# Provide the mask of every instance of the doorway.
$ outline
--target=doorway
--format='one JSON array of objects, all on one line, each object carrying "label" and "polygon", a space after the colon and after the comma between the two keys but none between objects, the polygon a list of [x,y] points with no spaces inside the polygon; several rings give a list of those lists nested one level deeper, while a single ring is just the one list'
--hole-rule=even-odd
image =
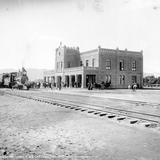
[{"label": "doorway", "polygon": [[86,86],[87,88],[89,83],[90,83],[94,84],[96,81],[96,75],[86,75]]}]

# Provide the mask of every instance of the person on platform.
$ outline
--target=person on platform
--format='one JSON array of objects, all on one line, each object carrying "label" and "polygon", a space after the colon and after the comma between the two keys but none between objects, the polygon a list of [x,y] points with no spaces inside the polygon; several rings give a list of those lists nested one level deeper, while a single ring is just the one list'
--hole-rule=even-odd
[{"label": "person on platform", "polygon": [[133,85],[133,91],[136,91],[137,87],[137,84],[135,82]]}]

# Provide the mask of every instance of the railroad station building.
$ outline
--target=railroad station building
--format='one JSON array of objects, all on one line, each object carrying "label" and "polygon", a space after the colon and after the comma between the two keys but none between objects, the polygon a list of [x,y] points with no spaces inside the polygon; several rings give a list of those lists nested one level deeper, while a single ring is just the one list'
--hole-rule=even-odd
[{"label": "railroad station building", "polygon": [[80,52],[79,47],[73,48],[75,47],[68,47],[60,45],[56,50],[55,54],[55,70],[49,71],[44,72],[44,81],[47,82],[56,84],[56,86],[60,85],[65,84],[66,87],[74,87],[76,82],[76,87],[86,88],[89,83],[93,83],[110,82],[110,88],[126,88],[136,82],[141,89],[143,82],[143,51],[138,52],[134,51],[128,51],[127,49],[123,50],[118,49],[111,49],[101,48],[100,46],[95,49],[83,52]]}]

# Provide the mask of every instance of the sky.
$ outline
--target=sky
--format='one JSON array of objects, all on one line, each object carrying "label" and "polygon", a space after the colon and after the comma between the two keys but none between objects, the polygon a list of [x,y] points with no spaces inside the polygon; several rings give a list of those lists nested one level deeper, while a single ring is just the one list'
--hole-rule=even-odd
[{"label": "sky", "polygon": [[27,68],[50,69],[54,69],[55,50],[62,41],[62,45],[73,47],[79,46],[81,52],[97,48],[99,45],[104,48],[116,49],[117,47],[122,50],[126,48],[129,50],[138,51],[143,50],[144,62],[144,72],[151,73],[160,73],[160,0],[0,0],[0,69],[7,68],[19,69],[23,66]]}]

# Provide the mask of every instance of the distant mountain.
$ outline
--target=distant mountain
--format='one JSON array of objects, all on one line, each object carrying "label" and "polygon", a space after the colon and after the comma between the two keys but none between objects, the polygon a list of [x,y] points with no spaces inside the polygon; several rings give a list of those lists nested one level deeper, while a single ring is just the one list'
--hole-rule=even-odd
[{"label": "distant mountain", "polygon": [[6,69],[0,69],[0,74],[3,73],[15,72],[19,70],[13,69],[8,69],[10,68]]},{"label": "distant mountain", "polygon": [[[27,74],[29,78],[29,80],[34,81],[32,80],[43,79],[43,72],[48,70],[46,69],[39,69],[29,68],[25,68],[27,72]],[[2,73],[17,72],[18,70],[19,69],[15,70],[17,69],[0,69],[0,75]]]},{"label": "distant mountain", "polygon": [[28,78],[29,76],[29,80],[32,80],[43,79],[43,72],[48,70],[46,69],[32,69],[34,68],[27,69],[26,67]]}]

